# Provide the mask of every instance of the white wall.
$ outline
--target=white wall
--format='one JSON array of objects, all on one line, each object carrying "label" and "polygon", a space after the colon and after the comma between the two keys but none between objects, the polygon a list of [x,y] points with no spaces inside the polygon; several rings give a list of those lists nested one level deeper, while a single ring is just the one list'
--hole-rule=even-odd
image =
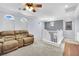
[{"label": "white wall", "polygon": [[[67,13],[67,14],[69,17],[67,17],[65,18],[65,21],[72,21],[72,30],[71,31],[66,31],[66,30],[64,30],[64,37],[76,40],[77,32],[79,32],[79,6],[77,7],[76,10],[70,13]],[[69,18],[69,19],[66,19]],[[64,27],[66,27],[64,26]],[[65,23],[64,23],[65,24]],[[65,29],[65,28],[64,29]]]},{"label": "white wall", "polygon": [[38,19],[36,20],[32,20],[34,21],[29,22],[28,27],[29,32],[33,34],[35,37],[35,38],[40,39],[41,39],[42,31],[42,25]]},{"label": "white wall", "polygon": [[16,29],[14,30],[27,30],[27,23],[22,23],[20,20],[21,16],[20,18],[17,18],[17,16],[15,16],[15,20],[10,21],[12,20],[6,20],[4,19],[4,15],[7,15],[5,14],[3,15],[1,15],[0,20],[0,31],[5,31],[12,30]]},{"label": "white wall", "polygon": [[[75,19],[73,18],[71,19],[70,17],[69,19],[65,19],[63,25],[64,25],[63,30],[64,28],[64,38],[73,39],[75,39]],[[72,21],[72,30],[65,30],[66,23],[65,25],[65,23],[69,21]]]},{"label": "white wall", "polygon": [[79,39],[76,38],[79,38],[79,36],[77,36],[77,33],[79,33],[79,6],[78,6],[75,12],[75,39],[79,41]]}]

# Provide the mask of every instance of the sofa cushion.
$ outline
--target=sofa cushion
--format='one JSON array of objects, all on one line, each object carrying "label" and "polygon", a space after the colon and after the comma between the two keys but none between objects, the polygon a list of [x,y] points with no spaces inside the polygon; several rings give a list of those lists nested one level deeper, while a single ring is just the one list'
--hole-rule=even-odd
[{"label": "sofa cushion", "polygon": [[3,43],[4,41],[4,39],[0,39],[0,43]]},{"label": "sofa cushion", "polygon": [[16,40],[10,40],[12,41],[7,41],[3,43],[3,51],[4,51],[8,50],[13,49],[18,46],[18,41]]},{"label": "sofa cushion", "polygon": [[21,34],[17,34],[16,33],[15,38],[22,38],[22,35]]},{"label": "sofa cushion", "polygon": [[3,41],[6,41],[15,40],[15,36],[4,36],[1,38],[5,40]]}]

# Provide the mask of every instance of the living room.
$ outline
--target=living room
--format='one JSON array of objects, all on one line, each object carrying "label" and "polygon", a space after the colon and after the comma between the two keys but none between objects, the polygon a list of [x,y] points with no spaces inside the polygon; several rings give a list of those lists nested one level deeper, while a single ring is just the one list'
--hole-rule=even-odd
[{"label": "living room", "polygon": [[[68,46],[66,44],[66,43],[69,44],[79,44],[78,41],[79,43],[79,36],[78,38],[79,32],[79,27],[78,29],[79,22],[78,18],[79,16],[78,11],[79,13],[79,4],[77,3],[0,3],[0,55],[3,56],[55,56],[72,55],[79,55],[77,52],[78,52],[78,51],[75,53],[73,52],[72,51],[76,50],[75,49],[70,51],[72,52],[72,53],[67,53],[71,50],[67,50]],[[67,46],[67,48],[65,47]]]}]

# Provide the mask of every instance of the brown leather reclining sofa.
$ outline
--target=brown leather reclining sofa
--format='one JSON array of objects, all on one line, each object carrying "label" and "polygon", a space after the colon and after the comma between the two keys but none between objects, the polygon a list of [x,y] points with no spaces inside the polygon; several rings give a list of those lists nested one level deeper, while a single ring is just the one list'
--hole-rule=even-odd
[{"label": "brown leather reclining sofa", "polygon": [[31,33],[30,35],[29,32],[25,30],[17,30],[15,31],[4,31],[0,32],[0,55],[6,53],[7,53],[14,50],[19,48],[33,43],[34,41],[34,37]]}]

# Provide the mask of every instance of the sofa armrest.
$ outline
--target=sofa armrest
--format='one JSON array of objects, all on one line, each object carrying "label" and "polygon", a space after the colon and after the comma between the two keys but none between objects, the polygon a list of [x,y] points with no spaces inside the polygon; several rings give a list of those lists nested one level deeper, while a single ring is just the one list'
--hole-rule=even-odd
[{"label": "sofa armrest", "polygon": [[34,35],[30,34],[28,34],[28,37],[34,37]]}]

